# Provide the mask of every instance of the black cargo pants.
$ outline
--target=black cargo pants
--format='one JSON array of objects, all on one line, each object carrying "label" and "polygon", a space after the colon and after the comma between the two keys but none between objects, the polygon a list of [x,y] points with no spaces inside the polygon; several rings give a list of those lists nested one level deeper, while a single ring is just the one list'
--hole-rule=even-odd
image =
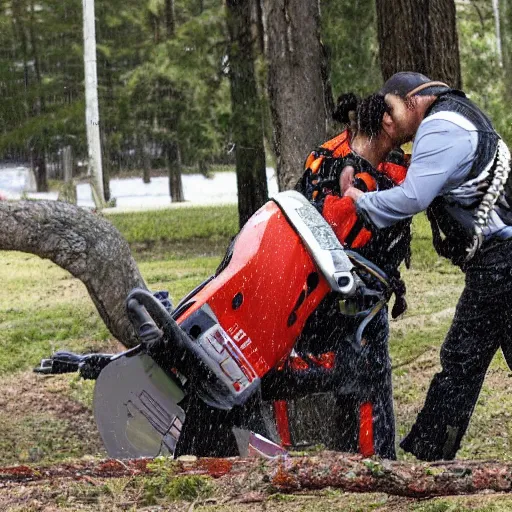
[{"label": "black cargo pants", "polygon": [[455,457],[467,428],[490,363],[498,348],[502,346],[509,363],[512,345],[512,239],[485,244],[466,267],[466,284],[457,306],[453,322],[441,349],[441,359],[442,371],[433,377],[424,405],[410,432],[401,443],[402,448],[423,460],[430,461],[442,459],[449,460]]}]

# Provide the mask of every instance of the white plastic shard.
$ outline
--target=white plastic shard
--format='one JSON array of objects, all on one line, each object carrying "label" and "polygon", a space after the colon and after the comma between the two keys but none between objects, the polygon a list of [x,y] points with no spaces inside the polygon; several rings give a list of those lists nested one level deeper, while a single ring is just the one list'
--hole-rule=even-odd
[{"label": "white plastic shard", "polygon": [[356,288],[356,283],[352,271],[354,267],[336,236],[331,227],[318,211],[310,203],[303,195],[295,191],[286,191],[278,194],[272,198],[279,206],[288,219],[291,225],[301,238],[318,267],[330,285],[333,291],[348,295],[354,292]]}]

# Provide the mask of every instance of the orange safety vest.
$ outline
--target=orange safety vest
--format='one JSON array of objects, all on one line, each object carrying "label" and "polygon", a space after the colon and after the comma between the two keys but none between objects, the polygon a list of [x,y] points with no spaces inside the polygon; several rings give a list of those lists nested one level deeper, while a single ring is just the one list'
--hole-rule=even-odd
[{"label": "orange safety vest", "polygon": [[[358,218],[354,202],[350,198],[340,197],[335,194],[327,193],[323,199],[322,214],[333,229],[342,244],[355,249],[365,246],[371,240],[371,232],[362,226]],[[311,182],[314,186],[320,183],[322,170],[329,160],[346,158],[352,154],[349,131],[345,130],[333,138],[321,145],[319,149],[310,153],[305,163],[305,171],[311,174]],[[391,160],[381,163],[376,170],[391,181],[390,185],[398,185],[404,181],[407,171],[406,162],[399,163]],[[379,187],[379,177],[363,171],[355,173],[354,180],[354,186],[365,192],[377,191]],[[319,196],[321,190],[314,190],[310,200],[315,201]]]}]

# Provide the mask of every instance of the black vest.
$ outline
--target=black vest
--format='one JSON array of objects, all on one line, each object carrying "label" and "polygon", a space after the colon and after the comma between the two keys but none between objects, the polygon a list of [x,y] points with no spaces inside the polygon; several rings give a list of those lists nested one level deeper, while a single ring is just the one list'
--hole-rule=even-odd
[{"label": "black vest", "polygon": [[[460,114],[476,127],[478,135],[478,144],[474,160],[470,171],[462,186],[481,176],[477,189],[475,183],[475,194],[468,194],[467,198],[459,197],[449,194],[437,197],[427,209],[427,215],[432,228],[434,246],[438,254],[451,260],[454,264],[463,267],[468,260],[468,249],[473,246],[478,228],[477,223],[476,213],[493,180],[500,137],[495,131],[489,118],[460,91],[452,90],[439,96],[427,112],[425,117],[441,112],[454,112]],[[494,208],[504,223],[512,225],[512,217],[506,197],[510,183],[510,179]],[[487,168],[489,173],[483,173]]]}]

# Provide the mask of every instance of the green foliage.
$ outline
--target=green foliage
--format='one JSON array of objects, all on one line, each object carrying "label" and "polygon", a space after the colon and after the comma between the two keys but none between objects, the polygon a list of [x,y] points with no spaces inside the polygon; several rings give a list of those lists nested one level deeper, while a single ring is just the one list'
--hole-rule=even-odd
[{"label": "green foliage", "polygon": [[[213,161],[214,157],[223,151],[226,141],[229,124],[229,88],[223,72],[223,61],[226,51],[223,14],[222,8],[215,6],[198,15],[187,18],[187,9],[176,16],[182,19],[174,35],[169,35],[150,48],[145,61],[126,75],[128,88],[124,91],[129,110],[128,125],[145,140],[145,144],[155,142],[162,147],[169,143],[178,143],[184,163],[190,165]],[[159,12],[159,3],[154,3],[153,8]]]},{"label": "green foliage", "polygon": [[142,479],[143,499],[144,505],[154,505],[163,500],[172,501],[182,500],[187,501],[193,501],[197,499],[204,499],[212,495],[215,489],[213,485],[210,477],[198,475],[175,475],[179,467],[175,460],[163,457],[157,457],[148,467],[153,474],[150,476]]},{"label": "green foliage", "polygon": [[374,477],[381,477],[385,475],[385,472],[383,467],[379,460],[375,459],[364,459],[362,462],[364,465],[370,472]]},{"label": "green foliage", "polygon": [[[161,150],[168,143],[178,143],[184,165],[204,168],[210,163],[233,161],[228,151],[231,139],[231,114],[229,84],[227,78],[227,41],[224,4],[218,0],[175,0],[175,30],[172,35],[166,30],[165,0],[96,0],[96,24],[100,115],[105,165],[113,170],[141,168],[148,154],[156,165],[166,160]],[[33,150],[54,157],[63,145],[71,145],[78,159],[85,155],[82,10],[80,1],[42,0],[36,3],[28,0],[15,0],[0,7],[0,157],[28,157]],[[508,142],[512,143],[512,0],[500,0],[504,67],[499,68],[491,1],[456,2],[464,89],[492,118],[499,132]],[[375,91],[382,84],[378,56],[376,14],[373,0],[321,0],[321,36],[329,59],[330,77],[335,95],[352,90],[362,95]],[[265,61],[261,57],[257,67],[264,85]],[[271,123],[266,119],[264,124],[268,137]],[[267,99],[262,98],[265,113]]]},{"label": "green foliage", "polygon": [[80,43],[81,39],[80,1],[62,2],[55,0],[44,0],[36,4],[27,0],[14,0],[11,9],[1,6],[0,15],[0,68],[2,72],[0,114],[1,127],[0,140],[0,153],[4,155],[27,154],[31,151],[51,151],[63,144],[80,147],[85,132],[83,118],[84,113],[82,88],[83,66],[75,65],[81,57]]},{"label": "green foliage", "polygon": [[[217,1],[176,1],[176,31],[173,37],[166,35],[164,1],[96,0],[96,23],[100,117],[104,146],[104,160],[106,167],[113,169],[140,167],[146,152],[156,158],[163,144],[170,140],[179,142],[184,163],[191,165],[223,159],[229,136],[230,103],[228,83],[225,76],[223,59],[226,54],[226,38],[224,34],[224,13],[222,3]],[[77,158],[85,154],[84,89],[82,26],[82,7],[79,1],[42,0],[36,4],[28,0],[13,0],[12,8],[0,7],[0,62],[2,102],[0,106],[0,156],[19,156],[27,160],[32,149],[54,156],[63,145],[72,145]]]},{"label": "green foliage", "polygon": [[379,64],[375,5],[373,0],[321,0],[321,37],[329,59],[330,75],[335,98],[340,94],[348,92],[354,92],[363,96],[372,93],[380,87],[382,80]]},{"label": "green foliage", "polygon": [[[463,80],[463,88],[470,98],[490,116],[497,130],[510,146],[512,142],[512,105],[510,95],[507,100],[507,86],[510,90],[510,76],[506,75],[506,68],[501,68],[498,59],[492,3],[481,0],[475,0],[467,3],[457,3],[457,9],[459,40]],[[503,39],[505,43],[509,40],[510,34],[505,31]],[[512,30],[512,23],[505,27],[508,31]]]}]

